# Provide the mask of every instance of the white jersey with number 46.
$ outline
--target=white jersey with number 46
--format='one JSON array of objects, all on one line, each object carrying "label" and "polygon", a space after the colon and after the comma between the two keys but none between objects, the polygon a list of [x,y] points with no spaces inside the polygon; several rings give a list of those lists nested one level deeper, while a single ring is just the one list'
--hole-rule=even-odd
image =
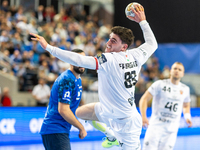
[{"label": "white jersey with number 46", "polygon": [[178,129],[181,115],[183,106],[183,103],[190,102],[190,91],[189,87],[184,84],[180,82],[179,83],[178,85],[173,85],[175,84],[171,83],[170,79],[167,79],[163,80],[159,80],[155,82],[149,87],[148,91],[153,95],[152,108],[152,113],[149,124],[152,126],[156,125],[161,126],[167,131],[171,132],[179,130]]}]

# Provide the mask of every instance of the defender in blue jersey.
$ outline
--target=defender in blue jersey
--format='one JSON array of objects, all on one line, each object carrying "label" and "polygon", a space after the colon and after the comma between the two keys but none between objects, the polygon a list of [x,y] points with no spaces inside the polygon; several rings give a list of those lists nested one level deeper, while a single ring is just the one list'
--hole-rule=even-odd
[{"label": "defender in blue jersey", "polygon": [[[69,136],[71,127],[72,125],[78,128],[79,130],[79,136],[82,140],[87,134],[82,124],[78,121],[74,114],[80,102],[82,94],[82,85],[81,81],[80,74],[83,74],[85,69],[81,67],[78,67],[70,65],[70,69],[64,72],[57,78],[52,87],[51,92],[49,104],[47,109],[41,129],[40,133],[42,136],[43,143],[46,150],[69,150],[71,149]],[[72,51],[80,54],[85,56],[84,52],[82,50],[76,49]]]}]

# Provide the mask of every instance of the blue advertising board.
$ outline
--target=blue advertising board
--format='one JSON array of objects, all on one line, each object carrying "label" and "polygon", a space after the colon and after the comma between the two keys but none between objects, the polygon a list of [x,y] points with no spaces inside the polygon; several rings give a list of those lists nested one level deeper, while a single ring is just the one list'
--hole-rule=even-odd
[{"label": "blue advertising board", "polygon": [[[43,119],[43,118],[45,114],[46,108],[42,107],[0,107],[0,145],[5,145],[24,144],[28,144],[41,143],[42,141],[41,137],[39,133]],[[192,128],[187,128],[187,126],[182,116],[182,119],[181,117],[180,128],[178,134],[179,135],[188,135],[199,134],[200,136],[200,108],[195,108],[191,109],[191,111],[192,116],[193,126]],[[84,126],[88,134],[84,141],[91,140],[99,140],[103,138],[104,134],[99,131],[95,129],[89,124],[83,120],[79,120]],[[74,127],[72,127],[70,136],[71,140],[72,141],[76,141],[80,140],[78,137],[78,131],[79,130]],[[147,115],[150,116],[151,112],[151,108],[147,110]],[[144,128],[142,131],[141,138],[143,138],[145,133],[145,132]]]}]

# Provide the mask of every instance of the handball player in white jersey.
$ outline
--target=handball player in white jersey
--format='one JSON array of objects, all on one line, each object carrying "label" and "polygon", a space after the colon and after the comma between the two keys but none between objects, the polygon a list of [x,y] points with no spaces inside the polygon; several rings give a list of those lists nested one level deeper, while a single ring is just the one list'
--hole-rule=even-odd
[{"label": "handball player in white jersey", "polygon": [[82,56],[75,53],[59,49],[48,44],[44,38],[38,35],[30,33],[36,38],[32,38],[32,40],[39,41],[42,47],[58,58],[73,65],[90,69],[96,69],[98,73],[98,93],[100,102],[87,104],[82,106],[77,109],[76,114],[79,118],[86,120],[99,130],[106,134],[112,146],[112,139],[117,138],[117,142],[123,150],[140,150],[140,137],[142,126],[142,119],[135,106],[134,99],[135,85],[138,79],[141,67],[157,48],[157,42],[145,16],[144,9],[141,5],[135,5],[136,9],[130,9],[135,13],[135,17],[128,17],[139,24],[144,35],[145,43],[138,48],[127,50],[129,46],[133,43],[134,37],[132,31],[124,27],[117,26],[112,28],[110,36],[104,53],[96,57],[88,56]]},{"label": "handball player in white jersey", "polygon": [[[148,126],[144,139],[143,150],[172,150],[175,144],[176,139],[180,121],[182,110],[188,127],[192,126],[190,110],[190,91],[189,87],[184,84],[180,82],[181,79],[184,75],[184,68],[183,64],[179,62],[175,62],[172,66],[170,72],[170,79],[159,80],[153,83],[149,88],[144,94],[140,100],[139,105],[142,117],[143,124],[144,128]],[[147,102],[152,99],[153,97],[152,104],[152,114],[149,122],[146,115]]]}]

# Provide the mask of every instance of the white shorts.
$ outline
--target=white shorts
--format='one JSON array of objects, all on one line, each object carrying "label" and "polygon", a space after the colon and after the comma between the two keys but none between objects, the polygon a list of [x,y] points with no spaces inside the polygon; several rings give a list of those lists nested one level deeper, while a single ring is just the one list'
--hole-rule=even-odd
[{"label": "white shorts", "polygon": [[132,115],[132,117],[121,119],[114,119],[108,116],[107,114],[107,117],[103,116],[102,113],[102,105],[99,103],[98,102],[95,106],[95,111],[96,115],[99,120],[99,121],[104,123],[112,129],[115,135],[115,136],[119,142],[120,146],[121,146],[122,150],[140,150],[141,148],[140,141],[140,137],[142,126],[142,120],[140,115],[137,111],[137,113]]},{"label": "white shorts", "polygon": [[144,140],[143,147],[142,149],[145,150],[173,150],[173,148],[175,144],[177,136],[177,132],[167,132],[163,130],[156,126],[154,127],[149,126],[146,132]]}]

